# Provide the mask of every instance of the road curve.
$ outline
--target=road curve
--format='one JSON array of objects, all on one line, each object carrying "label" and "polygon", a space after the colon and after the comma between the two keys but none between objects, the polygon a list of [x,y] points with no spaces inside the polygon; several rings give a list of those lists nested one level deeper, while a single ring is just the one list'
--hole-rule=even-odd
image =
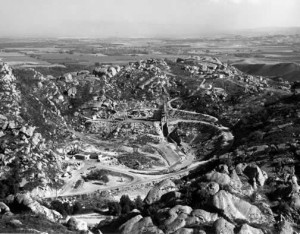
[{"label": "road curve", "polygon": [[[208,162],[213,159],[205,161],[198,161],[192,160],[187,156],[183,162],[176,162],[179,166],[177,169],[171,165],[168,167],[173,169],[168,172],[164,170],[155,174],[145,174],[148,172],[141,173],[141,171],[126,168],[122,169],[114,167],[109,166],[101,165],[101,168],[121,173],[132,178],[130,182],[123,185],[112,186],[108,186],[104,188],[100,188],[88,194],[102,191],[113,190],[117,189],[121,190],[124,188],[139,186],[149,183],[158,181],[174,177],[185,174],[194,169],[200,165]],[[177,99],[173,99],[169,101],[168,100],[167,105],[169,109],[175,111],[182,112],[194,115],[200,115],[204,117],[206,121],[198,120],[194,120],[178,119],[170,121],[170,123],[175,124],[179,122],[195,123],[199,123],[209,125],[216,128],[220,131],[223,138],[222,142],[221,147],[227,148],[233,141],[234,137],[230,131],[230,129],[219,124],[218,125],[218,120],[216,117],[205,114],[189,111],[176,109],[171,106],[171,102]],[[88,169],[85,167],[81,168],[72,179],[63,189],[59,194],[59,197],[66,197],[70,196],[87,194],[87,191],[77,191],[71,192],[72,186],[77,180],[81,178],[80,174]],[[104,143],[103,141],[93,138],[87,136],[83,134],[70,129],[70,131],[79,137],[87,139],[91,142],[99,144]],[[137,120],[135,121],[143,122],[143,120]],[[188,159],[191,162],[185,163]],[[136,120],[131,120],[129,121],[133,122]],[[90,119],[89,119],[89,121],[95,121]],[[179,167],[181,163],[182,167]]]}]

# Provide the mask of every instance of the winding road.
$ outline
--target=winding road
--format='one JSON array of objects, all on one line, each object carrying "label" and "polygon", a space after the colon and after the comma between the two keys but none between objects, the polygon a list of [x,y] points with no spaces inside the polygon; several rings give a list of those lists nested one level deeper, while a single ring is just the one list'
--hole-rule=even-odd
[{"label": "winding road", "polygon": [[[154,146],[163,152],[165,159],[168,163],[168,167],[160,170],[146,171],[134,170],[121,165],[115,166],[102,164],[92,160],[84,161],[84,166],[80,169],[74,172],[63,188],[59,191],[58,196],[61,197],[65,197],[77,195],[98,193],[102,191],[109,191],[117,190],[119,191],[126,188],[131,188],[133,189],[149,183],[157,182],[165,179],[178,177],[178,176],[183,175],[194,169],[200,165],[206,163],[212,159],[200,162],[195,160],[195,155],[190,152],[184,153],[178,149],[177,145],[172,143],[167,142],[161,130],[157,121],[152,123],[156,128],[161,139],[161,143]],[[74,185],[77,180],[81,179],[82,174],[87,172],[91,167],[99,169],[104,169],[123,174],[123,175],[131,179],[123,183],[116,184],[111,184],[100,186],[91,186],[79,189],[74,189]],[[168,122],[173,125],[180,122],[205,124],[218,129],[222,138],[221,148],[227,148],[232,144],[234,137],[228,128],[218,124],[218,119],[212,116],[195,112],[176,109],[171,106],[171,102],[177,99],[173,99],[165,103],[167,109],[191,115],[196,115],[205,120],[172,119]],[[85,135],[70,129],[72,133],[85,142],[96,145],[106,145],[104,146],[112,145],[108,142],[99,140],[91,136]],[[145,122],[149,123],[149,120],[142,120],[129,119],[117,121],[119,122]],[[87,118],[87,120],[92,122],[103,121],[115,121],[117,120],[95,120]]]}]

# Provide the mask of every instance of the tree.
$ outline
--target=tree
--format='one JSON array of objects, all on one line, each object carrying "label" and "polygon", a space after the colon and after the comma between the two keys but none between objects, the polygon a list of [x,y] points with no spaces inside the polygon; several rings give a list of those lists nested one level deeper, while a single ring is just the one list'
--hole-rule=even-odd
[{"label": "tree", "polygon": [[110,202],[109,204],[108,202],[109,213],[112,215],[120,216],[121,214],[121,207],[119,203],[117,202]]},{"label": "tree", "polygon": [[5,180],[1,180],[0,183],[0,198],[3,199],[9,194],[9,186],[7,185]]},{"label": "tree", "polygon": [[144,203],[140,195],[138,195],[136,199],[134,201],[135,208],[141,211],[143,210],[144,204]]},{"label": "tree", "polygon": [[12,168],[11,173],[11,174],[7,179],[8,185],[10,185],[10,192],[11,194],[15,194],[19,192],[19,188],[20,186],[19,184],[21,181],[22,180],[20,174],[20,164],[19,159],[15,159],[9,166]]},{"label": "tree", "polygon": [[82,204],[78,202],[74,202],[76,203],[73,205],[73,214],[76,214],[81,212],[83,207],[82,208]]},{"label": "tree", "polygon": [[122,195],[120,199],[120,205],[122,210],[122,214],[127,214],[133,209],[134,205],[132,201],[131,200],[128,195]]},{"label": "tree", "polygon": [[105,184],[109,182],[109,179],[107,175],[103,175],[101,178],[101,179]]},{"label": "tree", "polygon": [[51,205],[51,208],[55,210],[64,216],[67,216],[68,214],[65,209],[65,207],[63,203],[58,200],[53,200],[55,201],[52,201],[50,205]]}]

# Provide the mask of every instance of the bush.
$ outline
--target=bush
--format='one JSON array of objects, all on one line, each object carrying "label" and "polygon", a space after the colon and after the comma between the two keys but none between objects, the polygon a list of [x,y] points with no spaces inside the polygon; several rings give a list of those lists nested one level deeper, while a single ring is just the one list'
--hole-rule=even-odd
[{"label": "bush", "polygon": [[92,171],[86,176],[84,178],[85,181],[92,180],[98,180],[103,182],[104,183],[110,182],[109,181],[109,179],[107,175],[108,171],[101,169],[99,170],[94,170]]},{"label": "bush", "polygon": [[74,189],[76,189],[80,187],[84,184],[84,182],[81,178],[79,181],[78,179],[76,183],[75,184]]}]

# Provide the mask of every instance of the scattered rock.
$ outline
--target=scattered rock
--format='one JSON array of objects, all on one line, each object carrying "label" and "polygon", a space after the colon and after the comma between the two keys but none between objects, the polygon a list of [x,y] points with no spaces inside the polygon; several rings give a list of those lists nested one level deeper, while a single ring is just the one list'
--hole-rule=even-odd
[{"label": "scattered rock", "polygon": [[34,132],[36,128],[37,127],[34,127],[30,126],[26,128],[24,125],[20,130],[20,133],[22,133],[26,136],[28,137],[32,137]]},{"label": "scattered rock", "polygon": [[243,224],[239,232],[237,233],[240,234],[264,234],[264,232],[262,230],[252,227],[247,224]]},{"label": "scattered rock", "polygon": [[243,171],[244,174],[249,178],[252,183],[255,181],[261,186],[264,186],[265,182],[266,181],[268,177],[267,173],[263,171],[256,165],[247,165]]},{"label": "scattered rock", "polygon": [[9,225],[14,226],[12,227],[17,228],[23,225],[22,222],[16,219],[13,219],[9,221]]},{"label": "scattered rock", "polygon": [[223,218],[221,218],[217,220],[214,224],[214,226],[215,234],[234,234],[234,230],[235,226],[231,223],[230,223]]},{"label": "scattered rock", "polygon": [[194,229],[190,228],[182,228],[173,233],[176,234],[193,234],[194,233]]},{"label": "scattered rock", "polygon": [[228,174],[222,173],[216,171],[212,171],[206,174],[206,178],[208,181],[212,181],[217,183],[221,185],[226,185],[230,184],[231,180],[230,176]]},{"label": "scattered rock", "polygon": [[293,234],[295,233],[292,227],[290,222],[286,221],[283,221],[280,226],[279,228],[280,230],[279,229],[279,234]]},{"label": "scattered rock", "polygon": [[207,187],[208,193],[211,195],[215,195],[220,189],[220,187],[218,183],[212,182],[208,184]]},{"label": "scattered rock", "polygon": [[79,231],[88,231],[88,227],[86,222],[81,220],[76,219],[75,217],[71,217],[67,222],[67,225],[70,230]]}]

